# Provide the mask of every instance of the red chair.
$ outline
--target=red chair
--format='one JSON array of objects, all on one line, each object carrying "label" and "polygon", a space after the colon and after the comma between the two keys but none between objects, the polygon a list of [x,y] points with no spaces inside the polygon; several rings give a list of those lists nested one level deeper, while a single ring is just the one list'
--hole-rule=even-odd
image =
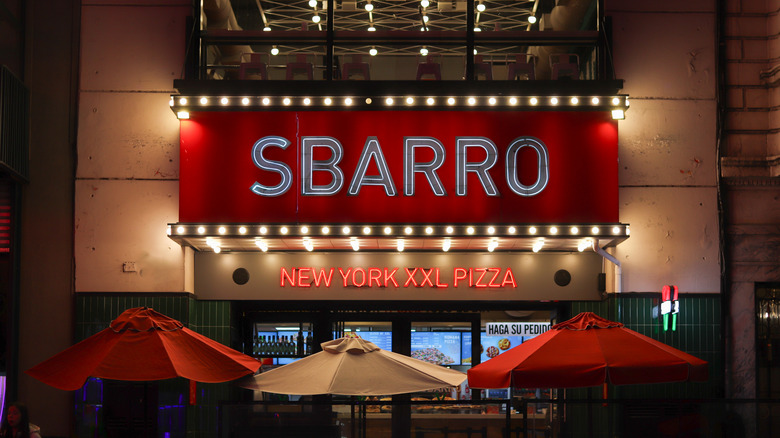
[{"label": "red chair", "polygon": [[286,80],[293,80],[298,75],[302,74],[306,76],[308,80],[313,80],[313,66],[311,62],[309,62],[307,54],[296,54],[293,62],[288,61],[286,65]]},{"label": "red chair", "polygon": [[352,76],[356,74],[361,76],[365,80],[370,80],[369,64],[362,61],[362,55],[356,54],[351,56],[351,62],[345,62],[342,67],[342,79],[351,79],[351,75]]},{"label": "red chair", "polygon": [[549,58],[551,70],[551,79],[557,79],[566,78],[575,80],[579,79],[578,59],[578,55],[574,54],[560,53],[550,54]]},{"label": "red chair", "polygon": [[483,55],[475,55],[474,60],[474,70],[475,78],[478,79],[480,75],[484,75],[485,80],[493,80],[492,69],[492,63],[485,61]]},{"label": "red chair", "polygon": [[[436,61],[441,59],[440,55],[430,54],[423,56],[418,56],[417,72],[416,77],[417,80],[424,80],[423,76],[429,75],[433,75],[435,80],[441,80],[441,63]],[[424,62],[419,62],[420,57],[424,58]]]},{"label": "red chair", "polygon": [[267,59],[267,53],[242,53],[239,68],[239,79],[247,79],[247,75],[258,76],[263,80],[268,80],[267,69],[267,63],[263,61],[263,57]]},{"label": "red chair", "polygon": [[507,80],[514,80],[519,76],[525,76],[529,80],[535,80],[535,70],[536,56],[529,54],[514,54],[515,62],[511,63],[507,59],[507,69],[508,75]]}]

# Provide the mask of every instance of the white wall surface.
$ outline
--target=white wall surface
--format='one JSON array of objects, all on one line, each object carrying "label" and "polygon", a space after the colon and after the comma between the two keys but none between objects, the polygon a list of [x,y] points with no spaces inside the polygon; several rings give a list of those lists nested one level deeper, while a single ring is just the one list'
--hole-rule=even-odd
[{"label": "white wall surface", "polygon": [[[192,8],[188,0],[129,4],[125,2],[90,2],[82,8],[82,25],[78,157],[75,209],[75,286],[77,292],[191,292],[192,284],[185,279],[185,267],[193,264],[185,261],[185,250],[166,236],[167,223],[178,222],[178,187],[179,123],[168,104],[174,80],[181,77],[185,53],[186,18]],[[123,272],[124,262],[134,262],[136,272]]]},{"label": "white wall surface", "polygon": [[716,30],[715,1],[683,2],[613,2],[608,3],[606,13],[612,17],[616,77],[625,81],[623,92],[629,94],[631,106],[624,121],[619,122],[619,155],[620,221],[631,225],[631,237],[616,248],[615,256],[622,264],[623,292],[657,292],[665,284],[677,284],[684,293],[715,293],[720,291],[719,227],[718,223],[715,78]]}]

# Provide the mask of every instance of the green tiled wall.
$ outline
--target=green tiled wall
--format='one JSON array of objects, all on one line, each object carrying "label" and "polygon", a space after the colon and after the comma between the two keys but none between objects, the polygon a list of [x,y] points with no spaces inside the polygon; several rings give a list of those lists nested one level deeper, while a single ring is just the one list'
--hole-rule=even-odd
[{"label": "green tiled wall", "polygon": [[[124,311],[130,308],[146,306],[181,322],[187,327],[216,341],[238,349],[237,345],[230,345],[236,330],[231,319],[231,303],[223,301],[199,301],[186,294],[161,295],[157,294],[76,294],[76,343],[108,327],[111,322]],[[167,431],[170,437],[214,437],[217,432],[217,406],[221,400],[234,400],[240,397],[239,391],[245,391],[229,383],[215,384],[197,383],[197,401],[195,406],[189,406],[189,382],[181,378],[159,381],[158,436],[163,437]],[[94,424],[77,426],[78,437],[102,436],[100,429],[96,435]],[[76,412],[95,412],[94,406],[86,406],[85,398],[76,396]],[[102,418],[96,421],[102,425]]]},{"label": "green tiled wall", "polygon": [[[628,328],[705,360],[709,362],[709,380],[705,382],[688,382],[663,384],[608,386],[608,398],[623,401],[634,399],[670,400],[679,399],[714,399],[723,396],[724,370],[721,331],[721,302],[719,296],[687,294],[680,295],[680,312],[676,331],[664,331],[661,319],[653,318],[653,307],[658,304],[653,297],[646,294],[623,294],[619,296],[613,295],[601,302],[574,302],[571,306],[571,316],[588,311],[610,320],[621,322]],[[611,404],[605,407],[597,403],[588,410],[587,405],[573,406],[568,413],[571,424],[590,424],[596,432],[596,436],[607,436],[602,434],[620,434],[621,420],[626,414],[622,403]],[[567,389],[567,397],[581,400],[602,398],[601,388]],[[575,427],[572,436],[588,436],[578,433]]]}]

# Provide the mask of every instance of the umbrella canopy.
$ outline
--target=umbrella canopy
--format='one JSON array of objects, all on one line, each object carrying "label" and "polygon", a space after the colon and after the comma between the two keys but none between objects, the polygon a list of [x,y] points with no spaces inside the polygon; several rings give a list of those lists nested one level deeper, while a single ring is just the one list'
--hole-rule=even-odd
[{"label": "umbrella canopy", "polygon": [[620,323],[607,320],[589,312],[584,312],[569,320],[555,325],[548,331],[468,370],[469,385],[473,388],[562,388],[596,386],[608,383],[618,385],[688,381],[706,381],[708,377],[708,366],[707,362],[626,328]]},{"label": "umbrella canopy", "polygon": [[108,379],[132,381],[147,381],[183,377],[194,381],[212,383],[233,380],[259,369],[260,363],[252,358],[184,327],[180,322],[146,307],[127,309],[105,329],[48,359],[26,371],[30,375],[47,384],[63,390],[76,390],[82,387],[89,376]]},{"label": "umbrella canopy", "polygon": [[300,395],[337,394],[342,395],[391,395],[456,386],[466,380],[466,374],[440,366],[381,349],[371,342],[359,338],[347,337],[322,343],[322,351],[267,372],[262,373],[239,383],[242,387],[274,393]]}]

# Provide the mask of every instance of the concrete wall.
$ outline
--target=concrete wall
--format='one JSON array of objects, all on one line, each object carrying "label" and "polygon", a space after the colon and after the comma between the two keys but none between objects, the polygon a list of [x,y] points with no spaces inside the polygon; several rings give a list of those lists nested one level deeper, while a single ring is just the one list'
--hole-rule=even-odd
[{"label": "concrete wall", "polygon": [[623,266],[623,292],[657,292],[665,284],[676,284],[683,293],[720,292],[720,280],[716,136],[716,10],[714,1],[679,2],[670,0],[656,2],[634,1],[607,1],[605,14],[612,17],[616,77],[625,80],[623,92],[629,94],[631,106],[624,121],[619,122],[619,154],[620,220],[631,225],[631,238],[617,247],[616,256]]},{"label": "concrete wall", "polygon": [[[75,286],[77,292],[185,292],[185,250],[165,236],[167,223],[178,221],[178,121],[167,105],[174,80],[182,77],[185,54],[186,19],[192,8],[190,0],[136,2],[88,1],[82,5],[82,29],[78,153],[79,160],[75,193]],[[127,272],[123,269],[125,261],[133,263],[136,270]]]},{"label": "concrete wall", "polygon": [[73,180],[75,165],[75,107],[78,42],[78,1],[43,2],[29,1],[25,11],[25,84],[30,90],[30,182],[22,187],[20,235],[20,270],[18,278],[20,291],[19,358],[8,358],[18,362],[18,398],[29,406],[32,423],[41,425],[45,436],[67,436],[72,422],[72,393],[52,388],[26,375],[24,371],[72,344],[73,322]]}]

